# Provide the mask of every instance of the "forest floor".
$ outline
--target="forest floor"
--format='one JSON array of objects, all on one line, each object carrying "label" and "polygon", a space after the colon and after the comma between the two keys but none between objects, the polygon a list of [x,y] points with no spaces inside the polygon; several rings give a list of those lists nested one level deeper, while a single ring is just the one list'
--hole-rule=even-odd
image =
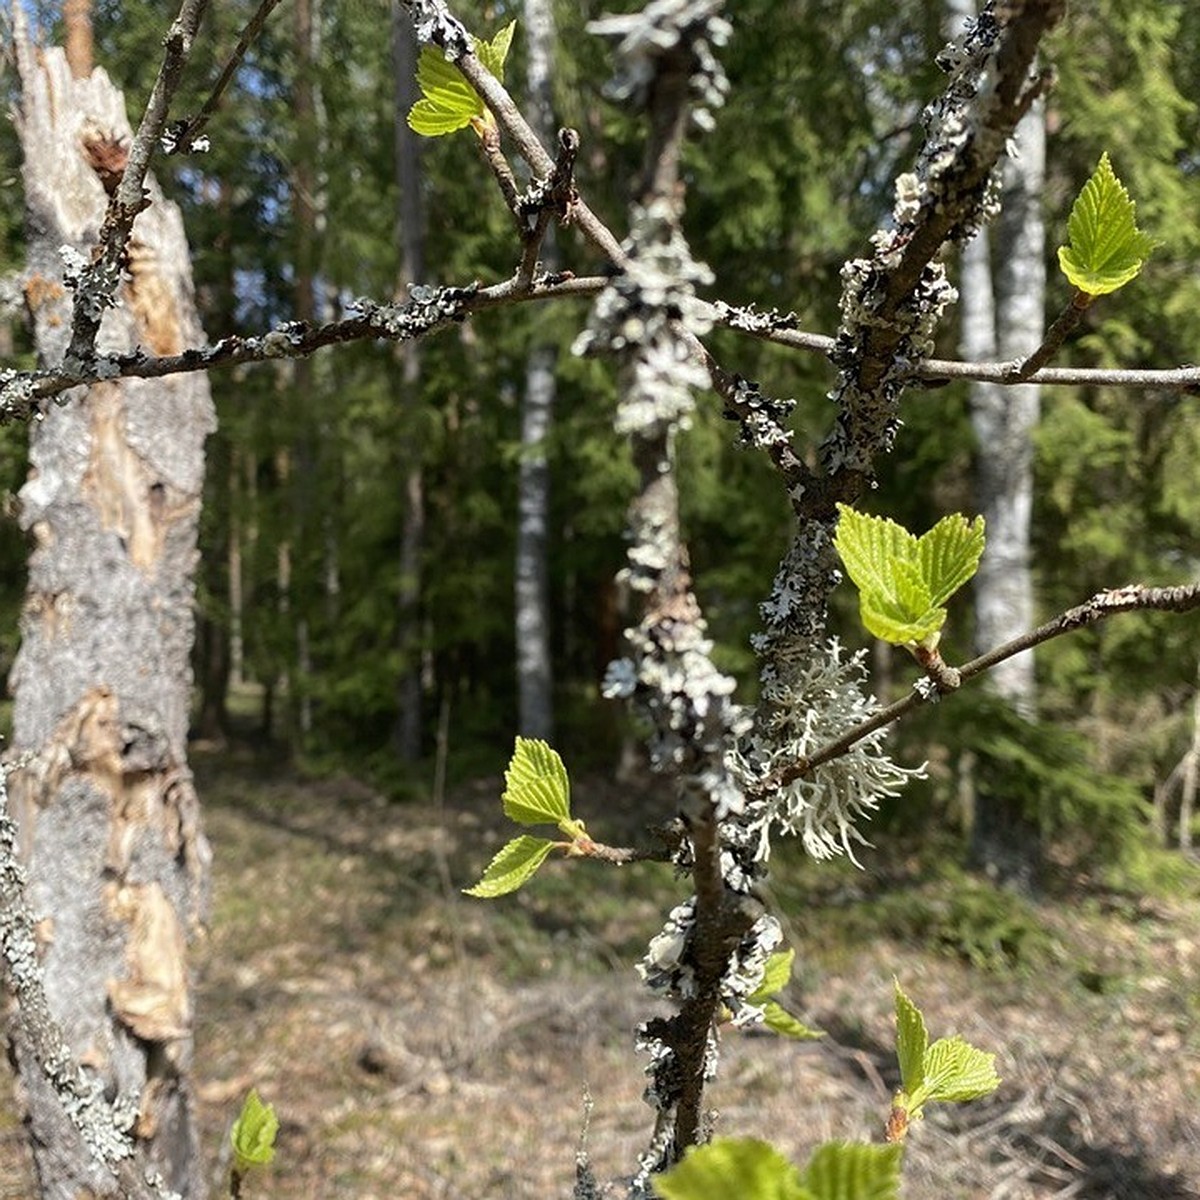
[{"label": "forest floor", "polygon": [[[638,984],[632,965],[684,887],[663,867],[551,863],[519,895],[485,903],[460,895],[506,837],[497,777],[451,787],[442,805],[389,802],[350,778],[303,779],[248,752],[230,749],[194,755],[216,861],[212,932],[198,952],[197,1092],[216,1196],[224,1194],[229,1124],[251,1086],[276,1106],[281,1122],[277,1162],[243,1192],[246,1196],[364,1200],[568,1200],[588,1089],[593,1105],[587,1144],[598,1179],[625,1175],[646,1143],[650,1122],[632,1030],[657,1009]],[[797,1043],[729,1032],[712,1098],[719,1133],[768,1138],[801,1162],[815,1144],[831,1137],[879,1139],[898,1077],[893,1054],[892,975],[923,1009],[933,1038],[954,1032],[997,1054],[1003,1085],[985,1102],[937,1108],[910,1135],[904,1193],[912,1200],[1067,1198],[1155,1200],[1200,1196],[1200,871],[1176,860],[1169,888],[1116,890],[1074,879],[1034,906],[1000,897],[958,873],[928,869],[929,855],[868,852],[862,873],[849,864],[813,865],[794,852],[779,854],[773,892],[799,967],[785,1001],[804,1021],[828,1032],[820,1042]],[[573,808],[597,835],[617,844],[633,836],[661,799],[585,778],[574,786]],[[0,1198],[34,1196],[9,1080],[0,1112]]]}]

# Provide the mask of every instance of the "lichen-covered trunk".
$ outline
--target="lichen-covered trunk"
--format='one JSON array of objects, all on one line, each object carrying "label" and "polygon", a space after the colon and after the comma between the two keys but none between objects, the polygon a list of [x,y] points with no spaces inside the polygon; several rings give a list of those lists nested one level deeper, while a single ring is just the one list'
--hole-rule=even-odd
[{"label": "lichen-covered trunk", "polygon": [[[10,783],[29,873],[29,901],[39,920],[48,1000],[73,1051],[116,1106],[128,1110],[140,1153],[186,1198],[203,1195],[190,1085],[193,1009],[185,943],[203,913],[209,855],[186,755],[193,631],[193,581],[205,438],[215,423],[206,379],[198,375],[161,380],[121,380],[76,390],[32,427],[29,477],[20,494],[21,522],[33,541],[20,651],[14,669],[14,755],[31,757]],[[70,335],[70,295],[63,289],[59,246],[91,249],[107,204],[101,167],[121,165],[130,134],[122,97],[101,69],[74,80],[61,50],[39,52],[18,36],[29,263],[28,297],[40,355],[48,364],[60,360]],[[150,184],[151,205],[134,224],[128,279],[100,329],[99,350],[174,353],[200,340],[181,214]],[[18,1032],[14,1044],[42,1197],[52,1200],[120,1194],[111,1176],[93,1161]]]}]

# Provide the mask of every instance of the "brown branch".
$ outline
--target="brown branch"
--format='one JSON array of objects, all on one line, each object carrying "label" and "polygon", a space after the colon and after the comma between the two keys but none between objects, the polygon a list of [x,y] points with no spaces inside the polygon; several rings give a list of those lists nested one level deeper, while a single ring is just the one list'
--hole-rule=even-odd
[{"label": "brown branch", "polygon": [[75,388],[118,377],[154,378],[282,358],[303,358],[329,345],[366,340],[411,341],[460,323],[477,312],[506,305],[571,297],[590,297],[600,292],[610,282],[604,277],[574,277],[559,275],[537,277],[525,283],[515,278],[484,288],[425,289],[432,294],[426,298],[422,289],[414,289],[421,298],[399,305],[361,301],[363,315],[316,326],[291,321],[261,335],[227,337],[208,347],[189,349],[177,355],[149,356],[139,353],[101,357],[76,369],[61,368],[25,372],[0,370],[0,422],[28,418],[41,403]]},{"label": "brown branch", "polygon": [[1185,613],[1200,609],[1200,582],[1166,588],[1131,585],[1099,593],[1031,631],[1007,642],[955,669],[941,664],[940,672],[930,673],[931,686],[919,686],[907,696],[883,709],[810,755],[779,768],[747,788],[747,794],[760,799],[811,773],[823,764],[840,757],[858,742],[872,733],[891,724],[923,704],[932,702],[1007,659],[1061,635],[1098,623],[1116,614],[1137,611],[1159,611]]},{"label": "brown branch", "polygon": [[64,362],[80,366],[94,358],[96,339],[104,310],[112,306],[125,264],[129,239],[135,218],[149,203],[144,187],[150,160],[166,124],[170,104],[191,53],[197,30],[209,0],[183,0],[179,13],[165,36],[163,61],[137,131],[132,141],[122,178],[112,194],[91,260],[74,282],[75,295],[71,339]]},{"label": "brown branch", "polygon": [[1052,324],[1039,347],[1023,362],[1016,366],[1011,377],[1014,383],[1024,383],[1050,360],[1062,345],[1066,338],[1078,325],[1094,297],[1085,292],[1077,290],[1069,303]]},{"label": "brown branch", "polygon": [[[454,63],[483,100],[504,132],[512,139],[522,157],[536,175],[543,178],[549,177],[555,169],[555,163],[505,88],[483,65],[472,52],[458,58]],[[593,245],[615,265],[624,265],[628,258],[618,240],[581,198],[572,205],[571,220]]]},{"label": "brown branch", "polygon": [[[1031,374],[1016,374],[1013,362],[980,362],[926,358],[914,363],[908,376],[912,383],[936,386],[957,380],[989,382],[1008,386],[1024,383],[1047,385],[1106,386],[1200,393],[1200,367],[1191,365],[1162,369],[1115,369],[1076,367],[1050,368],[1040,366]],[[828,357],[835,347],[835,338],[826,335],[798,330],[794,314],[759,314],[751,307],[735,307],[717,301],[709,307],[707,314],[715,324],[775,345]]]},{"label": "brown branch", "polygon": [[208,98],[194,118],[185,118],[171,126],[163,137],[164,149],[169,155],[190,153],[195,148],[208,122],[214,114],[226,89],[240,66],[246,54],[263,29],[268,18],[282,0],[261,0],[259,7],[240,35],[238,42]]}]

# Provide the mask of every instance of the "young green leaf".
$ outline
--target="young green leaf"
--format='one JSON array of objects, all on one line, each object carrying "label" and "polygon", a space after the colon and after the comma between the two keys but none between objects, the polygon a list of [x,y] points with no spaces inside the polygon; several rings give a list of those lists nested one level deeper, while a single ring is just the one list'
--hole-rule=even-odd
[{"label": "young green leaf", "polygon": [[512,20],[497,33],[490,42],[479,39],[474,40],[475,53],[488,71],[498,80],[503,82],[505,62],[514,36],[516,21]]},{"label": "young green leaf", "polygon": [[569,800],[569,780],[561,757],[545,741],[517,737],[513,755],[505,774],[506,789],[503,798],[504,813],[512,820],[521,825],[556,824],[570,819]]},{"label": "young green leaf", "polygon": [[813,1154],[802,1177],[804,1186],[816,1200],[896,1200],[899,1194],[900,1170],[903,1150],[899,1144],[886,1146],[835,1141],[823,1144]]},{"label": "young green leaf", "polygon": [[[447,61],[439,49],[425,45],[418,59],[417,80],[422,96],[413,106],[408,115],[408,123],[416,133],[430,137],[441,136],[466,127],[476,121],[490,119],[481,99],[454,64]],[[503,80],[503,69],[516,26],[514,20],[498,32],[490,42],[473,38],[473,48],[485,68],[499,80]]]},{"label": "young green leaf", "polygon": [[243,1173],[251,1167],[268,1165],[274,1158],[274,1144],[279,1125],[273,1106],[262,1102],[256,1090],[252,1089],[244,1101],[242,1109],[232,1128],[231,1137],[234,1152],[236,1169]]},{"label": "young green leaf", "polygon": [[924,1083],[924,1062],[929,1040],[926,1026],[921,1012],[904,992],[896,979],[894,984],[897,1031],[897,1052],[901,1073],[903,1091],[911,1096]]},{"label": "young green leaf", "polygon": [[886,518],[867,516],[839,503],[840,518],[834,544],[850,577],[860,590],[860,614],[866,628],[877,637],[892,643],[935,647],[946,617],[945,602],[976,572],[985,541],[982,517],[970,522],[960,515],[947,516],[919,538]]},{"label": "young green leaf", "polygon": [[924,1085],[928,1100],[946,1102],[964,1102],[979,1098],[992,1092],[999,1086],[1000,1080],[995,1070],[995,1055],[976,1049],[959,1036],[939,1039],[928,1048],[923,1061]]},{"label": "young green leaf", "polygon": [[767,1143],[752,1139],[719,1138],[705,1145],[692,1148],[678,1164],[652,1179],[653,1191],[663,1200],[713,1200],[718,1197],[742,1200],[815,1200],[801,1184],[798,1170],[786,1157]]},{"label": "young green leaf", "polygon": [[413,106],[408,115],[408,123],[415,132],[424,136],[440,136],[467,127],[473,118],[483,117],[484,106],[478,95],[454,65],[446,60],[441,51],[426,45],[421,51],[418,61],[417,80],[422,96]]},{"label": "young green leaf", "polygon": [[765,1026],[780,1035],[795,1040],[815,1040],[826,1036],[823,1032],[808,1027],[787,1011],[776,1001],[769,999],[760,1002],[763,1012],[763,1022]]},{"label": "young green leaf", "polygon": [[985,542],[985,524],[982,515],[971,522],[961,514],[950,514],[939,521],[917,541],[921,575],[930,590],[930,598],[933,605],[942,606],[977,573]]},{"label": "young green leaf", "polygon": [[517,890],[535,873],[555,845],[553,841],[522,835],[506,844],[494,857],[478,883],[472,887],[464,890],[465,894],[481,898],[495,898]]},{"label": "young green leaf", "polygon": [[1136,277],[1145,260],[1158,243],[1136,227],[1136,204],[1116,177],[1106,151],[1101,157],[1097,168],[1076,199],[1068,221],[1069,245],[1058,249],[1060,267],[1071,284],[1080,291],[1092,296],[1112,293]]},{"label": "young green leaf", "polygon": [[782,990],[790,980],[795,954],[793,948],[770,954],[765,967],[763,977],[758,987],[748,999],[751,1004],[758,1004]]}]

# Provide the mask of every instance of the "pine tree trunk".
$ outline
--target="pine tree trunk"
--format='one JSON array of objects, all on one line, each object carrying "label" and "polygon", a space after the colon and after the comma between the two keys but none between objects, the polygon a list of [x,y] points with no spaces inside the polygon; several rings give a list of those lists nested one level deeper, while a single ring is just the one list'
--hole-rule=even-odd
[{"label": "pine tree trunk", "polygon": [[[205,438],[215,424],[206,378],[189,374],[166,380],[124,380],[77,390],[31,427],[30,474],[20,494],[21,520],[33,543],[20,652],[12,675],[15,694],[13,750],[33,760],[13,777],[12,796],[28,864],[30,906],[41,916],[47,998],[75,1054],[117,1102],[136,1102],[138,1150],[187,1198],[204,1194],[190,1087],[193,1009],[185,941],[204,913],[209,857],[186,753],[193,631],[193,581]],[[20,30],[18,38],[30,282],[28,293],[39,354],[48,364],[60,361],[70,334],[70,300],[61,283],[60,245],[90,250],[107,202],[89,157],[112,152],[130,133],[122,98],[101,69],[77,81],[58,48],[37,55]],[[174,353],[201,340],[181,215],[150,182],[151,205],[134,224],[130,281],[100,330],[101,349]],[[13,1045],[43,1199],[118,1195],[114,1181],[92,1161],[16,1027]]]},{"label": "pine tree trunk", "polygon": [[[518,689],[518,726],[522,735],[550,740],[553,735],[553,676],[550,646],[551,630],[547,564],[550,488],[550,476],[546,450],[556,392],[555,364],[556,348],[542,343],[531,348],[527,360],[525,392],[522,399],[521,452],[519,463],[518,517],[515,568],[515,631]],[[532,126],[545,146],[554,144],[551,78],[555,30],[551,0],[523,0],[528,51],[527,110]],[[553,271],[557,260],[552,228],[541,251],[544,268]]]},{"label": "pine tree trunk", "polygon": [[[420,605],[422,556],[425,538],[424,478],[419,439],[403,435],[401,464],[405,505],[401,534],[398,609],[398,641],[401,654],[401,673],[397,685],[397,717],[392,740],[403,762],[415,763],[421,755],[422,706]],[[397,187],[397,223],[401,256],[398,296],[406,299],[408,285],[422,282],[425,269],[425,217],[421,189],[420,138],[407,126],[407,113],[416,98],[416,42],[410,14],[398,0],[393,0],[391,24],[394,77],[395,138],[394,159]],[[402,419],[407,427],[418,403],[421,374],[420,343],[412,341],[397,346],[402,402]]]}]

